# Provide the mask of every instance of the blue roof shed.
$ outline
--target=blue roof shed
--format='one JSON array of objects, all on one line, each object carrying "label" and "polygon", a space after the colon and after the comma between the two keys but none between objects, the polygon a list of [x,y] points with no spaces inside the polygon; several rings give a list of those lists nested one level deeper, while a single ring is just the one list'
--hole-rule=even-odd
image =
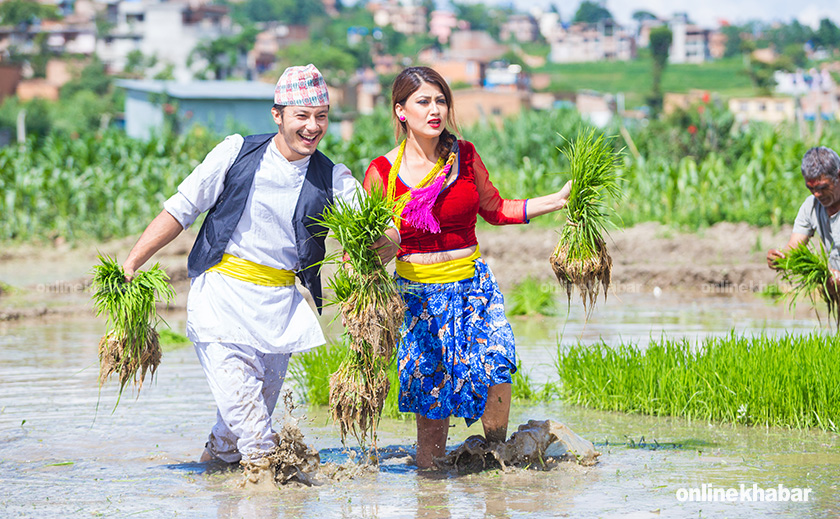
[{"label": "blue roof shed", "polygon": [[270,133],[278,131],[270,112],[274,97],[274,85],[255,81],[196,81],[183,83],[157,80],[119,80],[116,84],[126,90],[125,113],[126,132],[131,137],[147,139],[153,134],[162,130],[167,119],[174,123],[177,131],[182,131],[195,124],[199,124],[221,134],[237,133]]}]

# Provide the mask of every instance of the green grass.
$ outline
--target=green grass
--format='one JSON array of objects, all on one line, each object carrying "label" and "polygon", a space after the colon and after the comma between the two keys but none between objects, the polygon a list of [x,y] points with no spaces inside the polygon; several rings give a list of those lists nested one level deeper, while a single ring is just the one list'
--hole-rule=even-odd
[{"label": "green grass", "polygon": [[773,337],[766,336],[744,337],[732,333],[724,338],[710,338],[693,345],[686,340],[658,339],[643,350],[634,345],[623,344],[613,348],[603,343],[588,345],[577,344],[565,351],[558,350],[558,374],[562,382],[561,395],[569,403],[605,410],[755,425],[800,428],[813,427],[835,432],[840,421],[840,372],[830,367],[840,364],[840,336],[814,333],[810,335]]},{"label": "green grass", "polygon": [[554,285],[546,282],[541,281],[534,277],[528,276],[521,282],[515,285],[505,297],[505,313],[510,316],[518,316],[555,315],[557,311],[557,302],[553,289]]},{"label": "green grass", "polygon": [[[652,62],[649,58],[630,61],[598,62],[560,64],[547,64],[537,72],[549,73],[552,78],[551,91],[561,91],[574,92],[581,90],[593,90],[606,93],[626,93],[627,108],[641,104],[652,89]],[[668,64],[662,78],[662,88],[664,92],[687,92],[691,89],[699,89],[717,92],[724,96],[747,95],[754,95],[755,91],[741,58],[710,61],[703,64]]]}]

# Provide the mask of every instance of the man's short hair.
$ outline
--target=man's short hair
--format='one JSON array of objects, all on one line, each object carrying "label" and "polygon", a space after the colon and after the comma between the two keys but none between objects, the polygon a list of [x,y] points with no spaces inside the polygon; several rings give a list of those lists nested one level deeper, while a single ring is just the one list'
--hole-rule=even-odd
[{"label": "man's short hair", "polygon": [[277,110],[281,115],[282,117],[283,111],[286,105],[282,105],[274,103],[273,108]]},{"label": "man's short hair", "polygon": [[815,180],[820,177],[825,176],[837,181],[840,171],[840,157],[834,150],[821,146],[809,149],[805,154],[801,163],[801,172],[806,181]]}]

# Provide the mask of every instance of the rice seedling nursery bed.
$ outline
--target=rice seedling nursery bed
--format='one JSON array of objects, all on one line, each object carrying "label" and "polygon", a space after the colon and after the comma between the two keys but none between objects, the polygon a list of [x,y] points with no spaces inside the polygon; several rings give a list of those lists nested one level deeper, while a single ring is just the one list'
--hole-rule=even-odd
[{"label": "rice seedling nursery bed", "polygon": [[601,342],[590,345],[574,344],[566,350],[558,349],[557,369],[561,397],[567,402],[598,409],[702,420],[791,428],[816,428],[836,432],[840,419],[840,375],[834,367],[840,364],[840,336],[832,334],[738,336],[733,331],[728,337],[708,338],[694,344],[685,339],[669,339],[665,337],[653,341],[644,349],[628,343],[613,347]]}]

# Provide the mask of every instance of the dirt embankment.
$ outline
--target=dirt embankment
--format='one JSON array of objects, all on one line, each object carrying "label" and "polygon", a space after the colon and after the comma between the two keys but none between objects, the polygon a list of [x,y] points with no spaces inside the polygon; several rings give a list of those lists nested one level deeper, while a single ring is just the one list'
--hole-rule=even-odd
[{"label": "dirt embankment", "polygon": [[[683,233],[655,223],[646,223],[625,230],[613,231],[607,242],[613,260],[612,289],[618,293],[649,292],[656,288],[692,292],[702,295],[741,295],[759,291],[776,280],[775,274],[766,267],[765,259],[766,249],[784,246],[790,234],[790,227],[777,230],[753,228],[745,224],[721,223],[696,233]],[[0,255],[0,321],[6,321],[73,314],[90,313],[90,269],[96,264],[98,253],[115,256],[122,262],[136,240],[136,236],[106,243],[78,245],[58,244],[23,244],[5,248]],[[558,239],[557,230],[534,226],[508,226],[479,229],[477,234],[482,252],[505,290],[529,276],[551,282],[554,278],[548,259]],[[195,237],[190,233],[184,233],[152,259],[167,269],[178,295],[174,306],[175,310],[184,310],[189,286],[185,261]]]}]

